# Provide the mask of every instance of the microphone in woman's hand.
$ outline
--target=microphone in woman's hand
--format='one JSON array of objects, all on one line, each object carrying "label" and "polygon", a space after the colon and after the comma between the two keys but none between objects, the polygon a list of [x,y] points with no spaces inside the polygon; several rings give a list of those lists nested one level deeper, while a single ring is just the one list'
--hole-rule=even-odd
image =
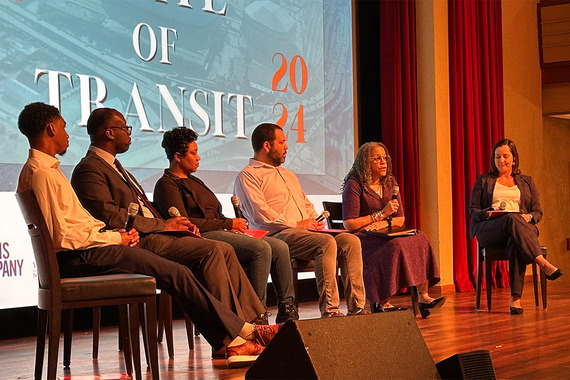
[{"label": "microphone in woman's hand", "polygon": [[171,206],[168,210],[169,215],[172,217],[177,217],[181,216],[180,212],[179,211],[176,207],[172,206]]},{"label": "microphone in woman's hand", "polygon": [[397,195],[399,194],[399,186],[393,186],[392,191],[392,195],[391,199],[393,200],[397,199]]}]

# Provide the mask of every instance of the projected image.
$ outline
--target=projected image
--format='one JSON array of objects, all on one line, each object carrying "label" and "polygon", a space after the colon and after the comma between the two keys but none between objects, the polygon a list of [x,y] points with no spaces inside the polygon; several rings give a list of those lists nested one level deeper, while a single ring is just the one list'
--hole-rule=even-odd
[{"label": "projected image", "polygon": [[163,132],[180,125],[192,128],[199,134],[200,169],[195,173],[218,195],[221,202],[228,201],[236,175],[253,155],[250,139],[253,130],[260,122],[273,122],[282,126],[288,135],[289,152],[284,166],[297,173],[304,189],[318,208],[321,200],[339,196],[340,187],[354,157],[352,38],[351,0],[1,0],[0,5],[0,133],[0,202],[3,206],[0,223],[0,309],[34,305],[37,301],[37,275],[29,237],[14,196],[20,170],[28,155],[28,141],[17,129],[17,117],[26,104],[39,101],[57,106],[66,120],[70,141],[69,149],[61,159],[61,169],[69,177],[73,168],[85,154],[90,144],[85,125],[91,110],[100,107],[112,107],[122,112],[133,129],[131,148],[118,157],[150,194],[168,162],[161,146]]},{"label": "projected image", "polygon": [[91,110],[102,106],[115,108],[124,114],[133,129],[133,144],[120,160],[135,173],[149,192],[167,164],[161,141],[163,132],[179,125],[193,128],[199,135],[201,162],[197,175],[209,183],[215,192],[231,192],[235,174],[245,166],[252,155],[250,134],[260,122],[274,122],[282,126],[288,135],[289,150],[285,166],[299,174],[305,189],[312,194],[337,194],[354,152],[353,141],[351,15],[349,1],[300,0],[184,1],[126,0],[118,1],[26,0],[3,2],[0,6],[0,34],[5,42],[0,50],[1,76],[0,151],[0,169],[7,181],[0,185],[2,191],[13,191],[21,165],[27,157],[27,142],[16,129],[18,112],[29,102],[42,101],[58,106],[66,120],[71,146],[61,161],[67,174],[84,155],[90,142],[84,125]]}]

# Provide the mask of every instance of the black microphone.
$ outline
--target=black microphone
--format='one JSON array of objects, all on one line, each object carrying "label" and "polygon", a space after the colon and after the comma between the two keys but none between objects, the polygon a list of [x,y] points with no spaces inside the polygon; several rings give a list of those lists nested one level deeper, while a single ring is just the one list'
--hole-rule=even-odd
[{"label": "black microphone", "polygon": [[[392,191],[392,195],[391,200],[396,200],[399,192],[399,186],[393,186]],[[392,214],[387,218],[388,226],[389,227],[393,226],[392,225],[393,214]]]},{"label": "black microphone", "polygon": [[177,217],[181,216],[180,212],[179,211],[176,207],[172,206],[171,206],[168,210],[169,215],[172,217]]},{"label": "black microphone", "polygon": [[239,199],[237,195],[233,195],[231,198],[231,202],[233,206],[236,218],[240,218],[245,219],[239,207]]},{"label": "black microphone", "polygon": [[324,212],[315,219],[317,220],[315,221],[320,222],[326,219],[330,216],[330,212],[328,211],[322,211]]},{"label": "black microphone", "polygon": [[392,189],[392,195],[391,199],[393,200],[397,199],[397,195],[399,194],[399,186],[394,186]]},{"label": "black microphone", "polygon": [[131,230],[133,228],[135,217],[138,214],[139,210],[139,204],[134,202],[133,202],[129,204],[128,211],[128,217],[125,224],[125,229],[127,232]]}]

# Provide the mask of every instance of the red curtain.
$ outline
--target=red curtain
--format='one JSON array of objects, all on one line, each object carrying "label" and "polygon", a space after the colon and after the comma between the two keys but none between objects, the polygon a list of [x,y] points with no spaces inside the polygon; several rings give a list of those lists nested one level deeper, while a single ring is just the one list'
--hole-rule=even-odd
[{"label": "red curtain", "polygon": [[382,141],[387,147],[392,158],[394,174],[400,186],[402,199],[405,210],[406,225],[410,227],[419,227],[419,171],[416,84],[417,71],[416,66],[416,59],[415,0],[409,1],[390,1],[380,1],[380,55],[381,89],[381,113]]},{"label": "red curtain", "polygon": [[[448,0],[449,34],[451,143],[452,171],[454,254],[454,280],[457,291],[473,290],[476,279],[476,265],[477,261],[476,240],[469,238],[469,223],[468,206],[471,190],[477,175],[490,170],[490,155],[493,144],[504,135],[502,53],[501,0],[495,0]],[[497,268],[494,275],[495,286],[509,286],[507,263],[503,262],[496,262]]]}]

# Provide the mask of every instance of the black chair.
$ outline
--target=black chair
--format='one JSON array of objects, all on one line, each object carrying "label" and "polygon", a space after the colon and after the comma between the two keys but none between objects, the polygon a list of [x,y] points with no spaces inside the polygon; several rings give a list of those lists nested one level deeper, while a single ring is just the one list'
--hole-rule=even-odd
[{"label": "black chair", "polygon": [[98,311],[101,306],[118,305],[120,309],[122,331],[120,337],[124,351],[125,362],[128,374],[132,374],[131,352],[137,380],[142,378],[140,359],[139,332],[139,305],[143,306],[145,327],[148,340],[148,353],[153,379],[158,379],[158,357],[156,339],[156,283],[153,277],[136,274],[121,274],[61,279],[54,247],[42,213],[32,189],[16,194],[17,199],[29,232],[36,261],[39,285],[38,302],[37,344],[34,377],[41,380],[47,331],[49,336],[48,351],[48,379],[55,379],[57,371],[57,360],[62,323],[65,331],[65,344],[69,352],[64,353],[64,361],[69,365],[71,345],[71,330],[72,310],[78,308],[94,308]]},{"label": "black chair", "polygon": [[[344,229],[342,213],[342,202],[326,201],[322,201],[323,209],[329,212],[329,216],[327,219],[327,223],[329,228],[338,229]],[[412,310],[415,317],[418,313],[418,295],[417,286],[412,286],[408,288],[411,298],[412,306]]]},{"label": "black chair", "polygon": [[344,229],[343,221],[342,216],[342,202],[324,201],[322,203],[324,210],[329,212],[329,217],[326,219],[328,228],[333,229]]},{"label": "black chair", "polygon": [[[492,262],[500,260],[508,260],[505,246],[484,248],[477,243],[478,258],[477,269],[476,300],[476,306],[477,310],[480,310],[480,305],[482,282],[483,262],[485,265],[486,294],[487,298],[487,308],[488,312],[491,312],[492,289]],[[542,299],[543,309],[546,310],[547,306],[547,287],[546,276],[544,272],[540,269],[540,280]],[[532,264],[533,280],[533,285],[535,300],[535,306],[539,308],[538,285],[537,264],[533,262]],[[542,254],[546,258],[547,252],[546,247],[541,246]]]}]

